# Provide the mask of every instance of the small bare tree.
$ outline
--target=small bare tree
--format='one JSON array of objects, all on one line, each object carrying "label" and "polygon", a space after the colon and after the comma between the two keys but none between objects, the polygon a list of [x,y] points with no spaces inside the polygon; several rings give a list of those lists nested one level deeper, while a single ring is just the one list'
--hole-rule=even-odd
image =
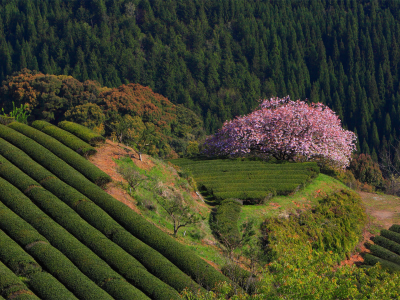
[{"label": "small bare tree", "polygon": [[167,193],[158,201],[160,205],[167,213],[171,219],[173,223],[174,232],[173,234],[175,238],[179,229],[188,225],[198,223],[200,219],[197,214],[191,211],[190,206],[186,205],[181,195],[176,192],[172,191],[171,193]]},{"label": "small bare tree", "polygon": [[140,184],[147,180],[148,180],[147,176],[140,174],[140,172],[133,167],[128,165],[121,165],[117,167],[117,170],[128,183],[129,187],[135,191]]}]

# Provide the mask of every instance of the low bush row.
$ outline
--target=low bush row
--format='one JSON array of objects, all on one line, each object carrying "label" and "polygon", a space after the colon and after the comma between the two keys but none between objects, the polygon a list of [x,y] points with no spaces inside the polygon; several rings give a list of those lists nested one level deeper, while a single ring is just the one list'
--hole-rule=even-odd
[{"label": "low bush row", "polygon": [[382,266],[383,267],[388,269],[392,271],[400,271],[400,266],[397,264],[392,262],[378,257],[368,253],[363,253],[364,263],[364,264],[369,265],[374,265],[378,263],[380,263]]},{"label": "low bush row", "polygon": [[96,149],[76,136],[52,124],[42,120],[37,120],[32,123],[32,127],[33,127],[51,136],[68,147],[72,149],[81,155],[86,157],[94,154],[98,151]]},{"label": "low bush row", "polygon": [[390,230],[381,230],[381,236],[382,236],[395,242],[400,244],[400,233],[395,232]]},{"label": "low bush row", "polygon": [[212,288],[219,282],[229,280],[185,246],[181,244],[147,221],[141,216],[124,204],[113,198],[99,187],[95,185],[74,169],[64,162],[51,156],[48,150],[37,144],[33,145],[31,140],[23,136],[19,136],[17,132],[8,131],[12,129],[0,127],[0,137],[2,137],[22,150],[47,169],[62,180],[76,189],[98,205],[133,235],[141,240],[162,254],[180,269],[205,286]]},{"label": "low bush row", "polygon": [[77,300],[77,298],[67,289],[58,280],[48,273],[43,271],[40,265],[23,249],[13,240],[2,231],[0,229],[0,260],[17,275],[27,277],[29,280],[29,285],[35,294],[39,296],[41,299],[48,300],[58,299],[63,300]]},{"label": "low bush row", "polygon": [[400,233],[400,225],[396,224],[392,225],[389,229],[391,231],[398,233]]},{"label": "low bush row", "polygon": [[113,298],[109,295],[86,276],[64,255],[58,250],[49,244],[46,238],[41,235],[29,224],[8,208],[0,201],[0,228],[6,232],[10,237],[24,247],[28,253],[34,257],[36,261],[48,271],[71,291],[80,299],[89,300],[107,299],[112,300]]},{"label": "low bush row", "polygon": [[[41,209],[76,238],[89,248],[115,270],[131,283],[153,299],[168,300],[179,298],[179,294],[172,288],[156,277],[150,274],[135,258],[130,255],[119,246],[110,240],[100,232],[85,221],[71,208],[51,193],[40,187],[31,189],[27,194],[32,201]],[[9,163],[4,163],[0,165],[0,175],[22,191],[24,191],[30,186],[39,184],[34,182],[28,182],[28,179],[32,179],[13,165]],[[25,182],[30,185],[21,186],[21,182]],[[3,167],[8,166],[4,173]]]},{"label": "low bush row", "polygon": [[211,228],[218,239],[222,240],[222,242],[226,242],[231,244],[236,242],[240,237],[238,227],[238,222],[241,210],[241,204],[237,201],[233,199],[228,199],[221,202],[212,218]]},{"label": "low bush row", "polygon": [[135,237],[127,231],[99,207],[90,200],[75,189],[60,180],[37,163],[32,160],[29,156],[19,149],[0,138],[0,154],[3,154],[12,162],[35,180],[39,181],[44,178],[51,178],[41,182],[43,186],[76,211],[84,219],[89,223],[111,239],[131,255],[140,261],[147,269],[151,273],[180,292],[187,288],[192,288],[196,291],[199,286],[188,276],[157,251],[147,245]]},{"label": "low bush row", "polygon": [[29,156],[33,152],[37,151],[37,145],[34,141],[43,146],[52,152],[54,156],[53,160],[57,157],[63,160],[93,182],[99,185],[103,185],[111,181],[111,177],[102,171],[90,162],[66,146],[50,136],[40,131],[25,124],[15,122],[8,124],[9,128],[2,125],[0,127],[0,136],[12,143],[16,140],[22,138],[14,133],[18,132],[33,140],[31,140],[29,144],[30,148]]},{"label": "low bush row", "polygon": [[203,191],[214,197],[218,200],[232,198],[239,198],[244,200],[261,199],[271,192],[281,195],[286,195],[291,193],[304,186],[317,176],[320,171],[319,168],[315,162],[278,164],[271,164],[259,161],[223,160],[206,160],[192,161],[185,159],[179,159],[177,160],[171,160],[170,162],[191,171],[199,187],[203,187]]},{"label": "low bush row", "polygon": [[400,255],[400,244],[397,243],[393,241],[382,236],[376,236],[372,239],[375,244],[380,246],[396,254]]},{"label": "low bush row", "polygon": [[0,294],[8,299],[26,299],[32,300],[30,299],[40,300],[34,293],[30,291],[24,283],[9,269],[0,261]]},{"label": "low bush row", "polygon": [[105,138],[86,127],[79,124],[67,121],[62,121],[57,125],[61,128],[73,134],[83,140],[92,145],[95,145],[99,143],[103,143],[105,142]]},{"label": "low bush row", "polygon": [[366,244],[367,248],[371,251],[371,254],[382,259],[390,261],[396,264],[400,265],[400,256],[385,248],[375,244]]},{"label": "low bush row", "polygon": [[[107,264],[89,249],[80,242],[67,231],[44,213],[36,206],[21,192],[16,188],[6,181],[0,178],[0,200],[21,217],[33,226],[37,231],[48,239],[51,243],[54,246],[70,259],[83,273],[109,293],[112,291],[107,290],[107,284],[111,281],[116,280],[120,280],[123,288],[113,291],[116,294],[110,294],[116,299],[149,299],[145,294],[124,280],[124,278],[116,272]],[[49,206],[53,204],[50,199]],[[39,190],[36,188],[31,191]],[[129,297],[135,294],[135,297]],[[60,214],[64,213],[61,210]]]}]

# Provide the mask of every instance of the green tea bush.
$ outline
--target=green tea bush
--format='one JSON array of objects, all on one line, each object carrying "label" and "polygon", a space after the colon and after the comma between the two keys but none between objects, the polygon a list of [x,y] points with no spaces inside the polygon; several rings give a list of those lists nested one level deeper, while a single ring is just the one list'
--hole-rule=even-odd
[{"label": "green tea bush", "polygon": [[259,202],[272,192],[281,195],[287,195],[298,190],[312,181],[319,173],[319,168],[315,162],[298,163],[274,164],[259,161],[248,161],[223,159],[209,160],[198,160],[178,159],[169,161],[179,166],[192,173],[201,191],[213,197],[217,200],[221,200],[231,198],[239,198],[245,200],[257,200]]},{"label": "green tea bush", "polygon": [[220,239],[226,240],[226,242],[233,243],[237,242],[238,239],[240,239],[240,236],[238,228],[238,222],[241,210],[241,204],[234,199],[228,199],[221,202],[212,218],[211,228],[216,236]]},{"label": "green tea bush", "polygon": [[400,233],[400,225],[396,224],[392,225],[389,229],[391,231],[398,233]]},{"label": "green tea bush", "polygon": [[400,244],[397,243],[393,241],[382,236],[376,236],[372,239],[375,244],[387,249],[388,250],[397,254],[400,255]]},{"label": "green tea bush", "polygon": [[0,261],[0,294],[4,296],[8,299],[16,299],[18,297],[23,295],[26,299],[32,299],[39,300],[41,299],[35,296],[19,278],[9,269]]},{"label": "green tea bush", "polygon": [[48,240],[40,234],[29,224],[0,202],[0,228],[5,231],[7,235],[24,247],[31,256],[45,268],[66,287],[71,291],[80,299],[90,300],[107,299],[114,299],[100,288],[80,271],[69,259],[58,250],[49,244]]},{"label": "green tea bush", "polygon": [[33,273],[43,272],[41,266],[12,239],[1,230],[0,231],[0,260],[17,275],[25,276],[25,277],[29,276]]},{"label": "green tea bush", "polygon": [[382,236],[395,242],[400,244],[400,233],[395,232],[388,230],[381,230],[381,236]]},{"label": "green tea bush", "polygon": [[[53,153],[59,158],[63,160],[93,182],[99,185],[103,185],[111,181],[111,177],[102,171],[90,162],[66,146],[50,136],[36,129],[21,123],[14,122],[8,125],[8,127],[16,131],[13,132],[19,132],[35,141]],[[5,132],[6,130],[5,126],[0,126],[0,136],[12,143],[21,136],[11,135],[9,130],[6,134]],[[37,151],[34,143],[30,142],[31,153],[33,151]],[[8,137],[2,136],[2,132],[7,135]]]},{"label": "green tea bush", "polygon": [[51,155],[49,151],[31,140],[4,126],[0,128],[0,136],[18,147],[59,178],[76,189],[90,199],[99,206],[133,235],[147,244],[159,252],[184,272],[195,280],[202,283],[206,287],[214,287],[218,282],[229,280],[203,260],[195,255],[191,250],[181,244],[147,221],[141,216],[122,203],[115,199],[100,188],[88,180],[82,175],[63,161]]},{"label": "green tea bush", "polygon": [[363,253],[364,264],[369,265],[374,265],[378,263],[383,267],[392,271],[396,271],[399,272],[400,270],[400,265],[391,261],[386,260],[368,253]]},{"label": "green tea bush", "polygon": [[[25,196],[13,186],[6,181],[0,178],[0,200],[8,206],[12,210],[18,214],[33,226],[50,241],[52,245],[58,249],[64,254],[86,275],[93,280],[96,284],[100,285],[111,280],[121,280],[124,278],[116,272],[108,265],[67,231],[62,227],[50,218],[39,209]],[[143,293],[127,282],[123,282],[124,288],[118,293],[112,296],[117,299],[123,299],[118,297],[122,294],[127,293],[134,293],[137,299],[149,299]],[[62,210],[60,213],[63,214]]]},{"label": "green tea bush", "polygon": [[29,276],[29,286],[40,298],[44,300],[62,299],[79,300],[71,292],[54,277],[50,274],[46,272],[38,272]]},{"label": "green tea bush", "polygon": [[371,251],[371,254],[382,259],[390,261],[396,264],[400,265],[400,256],[385,248],[375,244],[366,244],[367,248]]},{"label": "green tea bush", "polygon": [[76,136],[52,124],[42,120],[37,120],[32,123],[32,127],[33,127],[51,136],[68,147],[72,149],[81,155],[86,157],[94,154],[98,151],[87,143],[82,140]]},{"label": "green tea bush", "polygon": [[[0,138],[0,153],[2,153],[18,167],[35,180],[47,179],[40,182],[43,186],[72,208],[84,219],[89,223],[111,239],[131,255],[140,261],[146,268],[151,273],[175,289],[180,292],[189,287],[197,289],[198,285],[188,276],[157,251],[147,245],[129,233],[104,211],[85,196],[72,187],[57,178],[33,160],[24,152]],[[77,174],[78,179],[82,178]],[[2,162],[7,162],[3,158]]]},{"label": "green tea bush", "polygon": [[103,143],[105,142],[105,138],[86,127],[79,124],[67,121],[62,121],[57,125],[61,128],[73,134],[83,140],[92,145],[95,145],[99,143]]}]

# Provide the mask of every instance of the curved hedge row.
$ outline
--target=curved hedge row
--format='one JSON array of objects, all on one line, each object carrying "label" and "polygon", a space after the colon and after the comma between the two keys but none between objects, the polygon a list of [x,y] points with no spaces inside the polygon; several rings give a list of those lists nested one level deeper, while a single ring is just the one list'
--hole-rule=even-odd
[{"label": "curved hedge row", "polygon": [[400,244],[400,233],[395,232],[390,230],[381,230],[381,236],[382,236],[395,242]]},{"label": "curved hedge row", "polygon": [[30,150],[29,156],[34,150],[35,152],[37,148],[33,142],[34,141],[46,148],[63,160],[93,182],[99,185],[103,185],[111,181],[111,177],[102,171],[90,162],[66,146],[50,136],[25,124],[14,122],[8,125],[9,129],[5,125],[0,125],[0,135],[7,140],[10,138],[11,140],[21,139],[21,136],[16,137],[15,133],[18,132],[33,140],[30,141]]},{"label": "curved hedge row", "polygon": [[238,222],[241,210],[241,204],[233,199],[228,199],[221,202],[217,209],[215,214],[212,220],[211,228],[213,232],[220,240],[224,240],[228,242],[233,242],[240,238],[239,233],[238,226]]},{"label": "curved hedge row", "polygon": [[[67,231],[44,213],[37,207],[23,194],[15,187],[0,177],[0,200],[8,206],[12,210],[33,226],[38,232],[42,234],[58,249],[64,254],[86,275],[116,299],[150,299],[139,290],[125,281],[123,277],[116,272],[108,265]],[[113,280],[119,280],[123,288],[116,290],[108,290],[107,288]],[[50,200],[50,206],[52,205]]]},{"label": "curved hedge row", "polygon": [[67,258],[58,250],[49,244],[46,238],[41,235],[29,224],[0,202],[0,228],[5,231],[8,235],[25,248],[29,254],[30,254],[55,277],[80,299],[87,300],[96,300],[100,299],[109,300],[114,299],[88,278]]},{"label": "curved hedge row", "polygon": [[[51,193],[40,187],[31,189],[27,194],[34,203],[57,222],[111,266],[115,270],[135,286],[153,299],[166,299],[164,300],[178,299],[179,295],[175,290],[156,277],[152,275],[134,258],[85,221],[72,209]],[[10,163],[0,164],[0,175],[22,191],[24,191],[33,186],[40,186],[34,180]],[[5,160],[0,154],[0,162]]]},{"label": "curved hedge row", "polygon": [[37,120],[32,123],[32,127],[33,127],[51,136],[68,147],[72,149],[81,155],[86,157],[94,154],[98,151],[87,143],[82,140],[76,136],[52,124],[42,120]]},{"label": "curved hedge row", "polygon": [[400,244],[397,243],[393,241],[382,236],[376,236],[372,239],[375,244],[380,246],[398,255],[400,255]]},{"label": "curved hedge row", "polygon": [[99,143],[103,143],[105,142],[105,138],[86,127],[79,124],[67,121],[62,121],[57,125],[61,128],[73,134],[83,140],[92,145],[95,145]]},{"label": "curved hedge row", "polygon": [[100,188],[88,180],[82,175],[63,161],[51,155],[48,150],[33,142],[29,138],[22,136],[16,132],[4,126],[0,126],[0,137],[2,137],[25,152],[35,160],[62,180],[73,187],[86,196],[98,205],[132,234],[159,252],[188,275],[208,288],[212,288],[219,282],[229,280],[185,246],[181,244],[147,221],[141,216],[122,203],[112,197]]},{"label": "curved hedge row", "polygon": [[0,294],[9,299],[24,299],[41,300],[37,296],[33,294],[21,280],[9,269],[0,261]]},{"label": "curved hedge row", "polygon": [[[196,290],[200,287],[188,276],[158,252],[135,237],[128,232],[105,212],[90,200],[70,186],[57,178],[37,163],[32,160],[29,156],[19,149],[0,138],[0,153],[34,179],[40,182],[43,186],[76,211],[84,219],[90,224],[95,227],[143,264],[149,272],[156,276],[179,292],[183,291],[186,287]],[[3,163],[8,162],[3,158]]]},{"label": "curved hedge row", "polygon": [[368,265],[374,265],[378,263],[380,263],[382,266],[383,267],[393,271],[400,271],[400,266],[397,264],[387,260],[380,258],[368,253],[363,253],[364,263]]},{"label": "curved hedge row", "polygon": [[371,251],[371,254],[382,259],[390,261],[396,264],[400,265],[400,256],[385,248],[378,245],[372,244],[366,244],[367,248]]},{"label": "curved hedge row", "polygon": [[17,275],[20,275],[29,278],[29,285],[33,291],[42,299],[49,300],[57,299],[62,300],[79,300],[55,278],[51,275],[49,273],[43,272],[41,266],[13,240],[2,231],[0,229],[0,260]]}]

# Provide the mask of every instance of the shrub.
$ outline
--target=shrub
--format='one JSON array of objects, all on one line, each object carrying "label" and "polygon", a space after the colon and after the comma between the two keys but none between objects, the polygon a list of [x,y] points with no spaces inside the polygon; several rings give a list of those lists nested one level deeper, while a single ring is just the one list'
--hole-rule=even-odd
[{"label": "shrub", "polygon": [[41,300],[36,296],[35,296],[17,276],[0,261],[0,294],[4,295],[8,299],[17,299],[18,295],[24,295],[25,299],[30,299]]},{"label": "shrub", "polygon": [[[50,218],[34,205],[30,200],[14,187],[6,181],[0,178],[0,200],[7,205],[14,211],[18,213],[22,218],[30,223],[42,234],[49,239],[51,243],[71,260],[74,264],[78,266],[83,273],[93,280],[96,284],[101,285],[105,282],[111,280],[121,280],[123,278],[95,254],[82,244],[62,227]],[[133,293],[137,294],[135,299],[148,299],[144,294],[126,282],[120,293]],[[119,299],[120,292],[112,297]],[[59,214],[65,214],[61,210]]]},{"label": "shrub", "polygon": [[28,254],[13,240],[0,229],[0,260],[5,264],[17,275],[25,276],[25,277],[29,276],[33,273],[37,273],[42,271],[41,266]]},{"label": "shrub", "polygon": [[217,282],[229,280],[187,248],[144,219],[143,217],[133,211],[127,206],[112,197],[99,187],[92,183],[70,166],[53,155],[46,149],[27,138],[8,128],[0,126],[0,136],[10,141],[29,155],[66,183],[73,187],[97,204],[133,235],[143,241],[163,255],[179,268],[194,279],[201,281],[206,287],[213,287]]},{"label": "shrub", "polygon": [[[103,185],[111,181],[111,177],[81,156],[55,139],[38,130],[21,123],[14,122],[8,126],[13,129],[8,129],[4,126],[0,127],[1,132],[7,135],[7,138],[0,133],[0,135],[11,143],[20,137],[15,135],[13,136],[10,130],[15,129],[14,133],[17,131],[30,138],[49,150],[61,159],[77,170],[90,180],[99,185]],[[31,153],[39,147],[30,141]],[[9,131],[6,134],[5,131]]]},{"label": "shrub", "polygon": [[367,248],[371,251],[371,254],[382,259],[390,261],[396,264],[400,265],[400,256],[396,254],[389,250],[385,249],[385,248],[378,245],[372,244],[366,244]]},{"label": "shrub", "polygon": [[221,242],[230,243],[237,243],[240,238],[238,227],[238,223],[239,217],[241,210],[241,204],[237,201],[233,199],[228,199],[221,202],[217,209],[215,214],[212,219],[211,227],[215,235],[219,238]]},{"label": "shrub", "polygon": [[[185,274],[158,252],[133,236],[129,233],[106,213],[86,197],[73,188],[57,178],[33,160],[23,152],[0,138],[0,154],[4,150],[7,157],[25,172],[37,180],[47,176],[48,179],[43,181],[42,184],[45,188],[57,196],[64,202],[77,211],[80,216],[93,226],[109,237],[131,255],[137,259],[153,274],[177,290],[180,291],[188,287],[198,288],[198,285]],[[12,175],[10,179],[11,181],[13,176],[21,176],[15,173],[7,173]],[[3,163],[7,161],[3,158]]]},{"label": "shrub", "polygon": [[376,236],[373,238],[373,242],[377,245],[378,245],[399,255],[400,255],[400,244],[397,243],[386,238],[382,236]]},{"label": "shrub", "polygon": [[381,230],[381,236],[382,236],[395,242],[400,244],[400,233],[394,232],[395,231],[385,230]]},{"label": "shrub", "polygon": [[250,201],[251,203],[264,201],[270,194],[287,195],[298,190],[306,185],[319,174],[319,168],[315,162],[277,164],[267,163],[259,161],[220,159],[210,160],[199,160],[178,159],[169,161],[179,166],[192,173],[194,178],[203,192],[212,196],[217,200],[222,200],[230,198],[237,198]]},{"label": "shrub", "polygon": [[29,224],[0,202],[0,228],[6,232],[11,238],[27,249],[30,254],[55,277],[70,290],[80,299],[91,300],[106,299],[113,299],[111,297],[88,278],[67,258],[58,250],[49,244],[46,238],[41,235]]},{"label": "shrub", "polygon": [[79,124],[67,121],[62,121],[57,125],[61,128],[75,135],[81,139],[92,145],[95,145],[99,143],[103,143],[105,142],[105,138],[86,127]]},{"label": "shrub", "polygon": [[33,127],[51,136],[68,147],[72,149],[81,155],[86,157],[95,154],[97,150],[76,136],[64,130],[45,121],[37,120],[32,123],[32,127]]},{"label": "shrub", "polygon": [[64,299],[79,300],[71,292],[54,277],[50,274],[46,272],[38,272],[29,276],[29,285],[34,292],[42,299],[50,300],[55,299]]},{"label": "shrub", "polygon": [[357,155],[357,154],[354,155],[349,167],[350,171],[354,174],[355,178],[359,180],[362,183],[366,183],[375,187],[381,188],[383,184],[384,180],[381,171],[377,162],[374,162],[369,154],[362,154]]},{"label": "shrub", "polygon": [[383,267],[393,271],[400,271],[400,266],[397,264],[392,262],[378,257],[368,253],[364,253],[363,256],[364,260],[364,264],[369,265],[374,265],[378,263],[380,263],[382,266]]}]

